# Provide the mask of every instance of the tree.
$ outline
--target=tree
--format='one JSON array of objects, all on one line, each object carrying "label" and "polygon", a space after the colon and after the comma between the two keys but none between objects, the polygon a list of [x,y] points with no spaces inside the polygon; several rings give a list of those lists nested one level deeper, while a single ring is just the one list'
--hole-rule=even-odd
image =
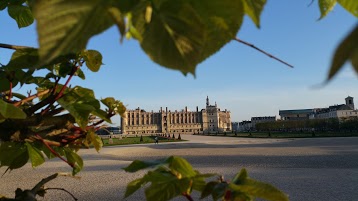
[{"label": "tree", "polygon": [[[0,47],[15,50],[9,63],[0,67],[0,140],[0,164],[10,170],[22,167],[30,160],[34,168],[45,162],[45,155],[49,158],[58,157],[71,166],[75,175],[83,168],[83,161],[75,152],[80,148],[92,144],[98,150],[102,147],[101,139],[94,133],[104,121],[111,123],[110,116],[123,114],[125,110],[123,103],[111,97],[98,100],[92,90],[79,86],[70,87],[70,82],[74,75],[85,80],[85,74],[81,69],[86,65],[92,72],[98,72],[102,63],[102,56],[97,50],[85,50],[88,41],[91,37],[104,31],[115,24],[121,33],[121,41],[124,37],[136,39],[153,61],[165,67],[179,70],[184,74],[195,74],[195,66],[216,52],[231,40],[243,41],[235,37],[242,23],[244,15],[248,15],[259,28],[260,24],[260,14],[267,0],[211,0],[120,0],[58,0],[54,1],[36,0],[1,0],[0,10],[7,9],[10,16],[16,20],[19,28],[28,26],[36,20],[39,48],[27,47],[0,43]],[[350,60],[354,68],[358,72],[358,25],[338,47],[333,60],[328,80],[332,78],[346,61]],[[357,18],[358,2],[354,0],[318,0],[322,18],[330,12],[337,2]],[[36,92],[25,94],[13,93],[12,89],[18,85],[36,86]],[[233,193],[244,190],[240,187],[229,185],[224,188]],[[246,180],[247,175],[245,171],[238,175],[237,181]],[[32,194],[33,198],[41,190],[36,188]],[[106,106],[105,110],[101,109],[100,103]],[[249,191],[245,198],[249,199]]]}]

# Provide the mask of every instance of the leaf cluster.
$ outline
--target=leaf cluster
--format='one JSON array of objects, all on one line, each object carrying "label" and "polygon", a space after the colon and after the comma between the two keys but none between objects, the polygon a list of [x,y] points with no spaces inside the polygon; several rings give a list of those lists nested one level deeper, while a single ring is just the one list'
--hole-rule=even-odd
[{"label": "leaf cluster", "polygon": [[191,194],[193,190],[201,192],[201,199],[205,198],[211,195],[213,200],[238,201],[250,201],[256,198],[261,198],[266,200],[279,201],[287,201],[289,197],[273,186],[269,184],[254,180],[248,177],[246,170],[242,169],[234,178],[231,182],[225,181],[222,179],[206,182],[206,179],[210,177],[219,176],[215,174],[203,174],[193,169],[189,162],[182,158],[176,156],[172,156],[166,159],[155,161],[150,161],[146,162],[137,160],[133,162],[127,167],[123,169],[128,172],[136,172],[143,169],[156,167],[151,171],[150,171],[141,178],[132,181],[127,186],[125,194],[125,198],[128,197],[142,187],[145,187],[145,196],[148,201],[154,200],[159,201],[164,201],[169,200],[178,196],[185,196],[188,200],[192,200]]},{"label": "leaf cluster", "polygon": [[[75,75],[85,80],[85,76],[81,68],[84,64],[93,72],[97,72],[102,64],[102,55],[96,50],[83,50],[79,53],[60,56],[46,65],[40,65],[39,49],[17,46],[8,64],[0,67],[0,135],[1,143],[0,160],[1,166],[6,166],[10,170],[22,167],[30,159],[34,168],[44,162],[44,152],[50,159],[52,155],[59,157],[69,164],[73,169],[73,175],[81,170],[83,165],[82,159],[75,153],[80,147],[93,145],[98,152],[102,145],[102,140],[94,133],[104,121],[111,123],[111,117],[117,114],[121,115],[126,111],[123,103],[111,97],[100,100],[96,99],[93,91],[80,86],[70,87],[69,82]],[[33,85],[37,86],[35,94],[29,91],[27,95],[13,93],[12,89],[18,85]],[[18,149],[17,154],[7,154],[14,152]],[[43,76],[36,76],[40,71]],[[107,107],[107,109],[100,108]]]}]

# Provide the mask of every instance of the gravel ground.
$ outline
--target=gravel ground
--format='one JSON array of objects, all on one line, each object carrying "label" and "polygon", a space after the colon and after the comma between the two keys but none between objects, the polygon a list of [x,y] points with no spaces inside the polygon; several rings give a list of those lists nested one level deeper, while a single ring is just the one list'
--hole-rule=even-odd
[{"label": "gravel ground", "polygon": [[[51,188],[64,188],[70,191],[80,200],[122,200],[127,183],[143,175],[144,171],[137,173],[126,173],[121,169],[136,159],[149,160],[162,158],[173,155],[183,156],[198,170],[203,173],[218,173],[230,180],[243,166],[247,169],[251,178],[271,183],[289,195],[290,199],[294,201],[312,200],[337,201],[358,201],[358,138],[313,138],[291,139],[259,139],[218,137],[183,135],[182,139],[190,140],[185,142],[137,145],[133,145],[103,148],[99,154],[93,150],[81,150],[80,154],[84,159],[85,167],[79,174],[80,180],[67,177],[60,177],[48,183],[46,187]],[[58,160],[52,160],[33,170],[29,163],[23,168],[7,173],[0,178],[0,193],[13,198],[15,189],[19,187],[23,189],[31,188],[43,178],[57,172],[70,172],[71,170],[66,164]],[[43,200],[72,200],[69,195],[61,191],[52,190],[48,192]],[[140,191],[125,200],[144,200],[144,192]],[[174,200],[186,200],[181,197]],[[193,195],[198,200],[198,194]],[[5,171],[5,167],[0,169]]]}]

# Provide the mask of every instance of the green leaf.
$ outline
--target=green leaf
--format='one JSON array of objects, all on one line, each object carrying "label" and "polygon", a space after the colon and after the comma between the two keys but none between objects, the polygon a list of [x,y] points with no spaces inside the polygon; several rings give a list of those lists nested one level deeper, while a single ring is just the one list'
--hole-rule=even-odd
[{"label": "green leaf", "polygon": [[193,179],[192,182],[192,189],[195,190],[200,191],[198,192],[203,192],[206,187],[206,184],[205,179],[209,177],[218,176],[217,174],[201,174],[198,172],[196,172],[196,176],[191,178]]},{"label": "green leaf", "polygon": [[155,172],[149,172],[146,179],[151,181],[152,183],[150,186],[145,189],[145,193],[147,201],[164,201],[169,200],[177,196],[182,195],[182,193],[186,193],[190,187],[190,179],[188,178],[179,179],[172,174],[165,172],[153,171]]},{"label": "green leaf", "polygon": [[31,143],[26,142],[25,144],[27,148],[28,154],[31,160],[32,166],[32,167],[36,167],[44,163],[45,161],[44,157],[40,150],[39,150],[35,147],[30,144]]},{"label": "green leaf", "polygon": [[25,119],[27,115],[23,112],[20,108],[16,107],[9,103],[7,103],[4,101],[0,99],[0,113],[4,118],[17,119]]},{"label": "green leaf", "polygon": [[34,7],[34,14],[37,21],[37,28],[40,48],[39,53],[42,64],[48,63],[60,55],[65,55],[68,53],[77,53],[85,49],[87,42],[91,37],[104,31],[114,24],[109,13],[107,12],[108,6],[111,1],[105,0],[54,0],[52,1],[37,1]]},{"label": "green leaf", "polygon": [[94,94],[93,91],[88,89],[77,86],[76,86],[67,93],[60,99],[57,102],[64,108],[75,118],[76,122],[81,128],[85,128],[87,125],[89,121],[88,116],[89,118],[89,114],[96,110],[96,109],[101,107],[99,101],[94,98]]},{"label": "green leaf", "polygon": [[112,124],[112,122],[110,118],[108,117],[108,113],[98,108],[90,113],[92,113],[92,114],[106,121],[107,122]]},{"label": "green leaf", "polygon": [[221,182],[218,181],[210,181],[212,182],[208,182],[205,187],[201,192],[202,192],[201,195],[200,199],[206,198],[207,197],[212,194],[215,187],[217,185]]},{"label": "green leaf", "polygon": [[93,72],[97,72],[102,64],[102,56],[99,51],[93,50],[83,50],[81,53],[85,61],[88,68]]},{"label": "green leaf", "polygon": [[323,18],[333,9],[337,2],[337,0],[319,0],[318,2],[321,14],[320,18],[318,19],[322,19]]},{"label": "green leaf", "polygon": [[10,1],[11,0],[1,0],[0,3],[0,10],[4,10],[8,5]]},{"label": "green leaf", "polygon": [[348,60],[351,60],[354,69],[358,72],[358,61],[357,63],[358,57],[358,24],[357,24],[353,31],[343,40],[337,48],[334,54],[329,73],[327,80],[330,80],[342,67]]},{"label": "green leaf", "polygon": [[121,35],[120,40],[120,42],[122,42],[125,35],[126,30],[126,26],[124,16],[119,9],[115,7],[112,7],[108,9],[108,11],[112,18],[116,24],[119,31]]},{"label": "green leaf", "polygon": [[212,193],[213,200],[216,201],[224,197],[226,191],[228,186],[228,183],[218,183],[218,184],[214,186]]},{"label": "green leaf", "polygon": [[266,0],[243,0],[244,8],[245,13],[249,16],[256,25],[259,29],[260,27],[260,16],[263,9],[266,3]]},{"label": "green leaf", "polygon": [[32,48],[24,48],[26,49],[21,49],[17,50],[13,53],[11,58],[9,62],[6,66],[9,69],[30,69],[35,68],[35,67],[39,60],[38,49]]},{"label": "green leaf", "polygon": [[108,98],[101,99],[101,102],[105,105],[110,109],[112,109],[114,104],[116,103],[116,100],[112,97],[106,97]]},{"label": "green leaf", "polygon": [[126,190],[124,197],[125,198],[129,197],[131,195],[138,190],[145,184],[148,182],[145,179],[145,177],[142,178],[140,178],[132,181],[127,185]]},{"label": "green leaf", "polygon": [[[160,0],[156,1],[152,1],[152,13],[150,23],[146,23],[145,16],[147,6],[147,2],[143,2],[134,8],[129,18],[129,31],[133,35],[139,35],[138,39],[143,49],[149,56],[154,61],[163,66],[181,71],[185,74],[190,73],[194,74],[196,65],[204,60],[222,48],[223,46],[234,38],[242,23],[244,13],[242,0],[224,0],[218,1],[196,0],[170,1],[166,0]],[[136,33],[132,32],[131,27],[132,23]],[[215,10],[215,12],[208,12],[208,10]]]},{"label": "green leaf", "polygon": [[75,76],[77,76],[81,78],[83,80],[85,80],[85,75],[81,69],[80,68],[78,69],[77,70],[75,74]]},{"label": "green leaf", "polygon": [[180,157],[174,156],[172,156],[167,159],[167,160],[169,164],[169,168],[174,171],[180,173],[182,177],[193,177],[197,174],[192,167],[190,163],[186,160]]},{"label": "green leaf", "polygon": [[98,153],[101,148],[102,148],[103,144],[103,143],[100,137],[96,134],[95,133],[94,131],[89,131],[86,136],[86,140],[92,144]]},{"label": "green leaf", "polygon": [[130,173],[136,172],[143,169],[151,167],[154,167],[160,165],[169,163],[167,161],[167,160],[149,161],[145,161],[135,160],[128,166],[124,168],[123,169],[127,172],[132,172]]},{"label": "green leaf", "polygon": [[195,9],[190,4],[188,1],[170,1],[163,0],[152,2],[153,10],[150,23],[147,23],[145,17],[148,3],[144,2],[133,11],[132,18],[133,25],[140,34],[142,39],[140,42],[143,49],[152,60],[163,66],[174,69],[180,69],[184,74],[189,72],[194,74],[196,65],[200,62],[201,52],[204,45],[205,27]]},{"label": "green leaf", "polygon": [[240,194],[246,194],[247,196],[254,197],[258,197],[266,200],[279,201],[287,201],[289,200],[287,196],[282,192],[273,186],[269,184],[254,180],[248,177],[247,173],[245,169],[242,169],[240,173],[236,175],[234,179],[233,178],[233,182],[228,185],[229,189],[233,190],[234,192],[232,193],[239,192],[235,195],[237,195],[241,197],[244,196]]},{"label": "green leaf", "polygon": [[239,172],[241,173],[236,174],[233,180],[232,179],[232,183],[237,184],[239,184],[244,181],[248,178],[248,174],[245,168],[244,168]]},{"label": "green leaf", "polygon": [[114,3],[113,5],[120,9],[121,14],[122,13],[126,13],[125,14],[131,11],[136,6],[142,1],[140,0],[123,0],[119,1],[112,2]]},{"label": "green leaf", "polygon": [[27,162],[29,158],[28,151],[27,153],[27,148],[24,143],[14,142],[2,142],[0,145],[0,167],[7,166],[9,170],[11,170],[19,168],[25,165]]},{"label": "green leaf", "polygon": [[206,183],[204,178],[210,177],[216,174],[201,174],[198,172],[193,170],[190,164],[184,159],[179,157],[172,156],[164,160],[147,162],[139,161],[138,160],[131,163],[128,167],[124,168],[125,171],[130,172],[135,172],[142,169],[155,166],[160,166],[153,171],[149,171],[143,178],[132,181],[127,187],[125,198],[129,196],[139,189],[141,187],[148,183],[151,183],[151,185],[145,189],[146,199],[149,200],[168,200],[183,194],[183,193],[190,194],[192,190],[196,190],[201,191],[205,188]]},{"label": "green leaf", "polygon": [[356,0],[338,0],[339,4],[348,11],[355,16],[358,17],[358,1]]},{"label": "green leaf", "polygon": [[73,168],[72,175],[75,175],[82,170],[83,166],[83,161],[81,157],[76,153],[72,150],[68,148],[66,148],[64,149],[66,157],[68,162],[72,167]]},{"label": "green leaf", "polygon": [[289,200],[287,196],[282,192],[273,186],[269,184],[257,181],[251,179],[247,179],[243,184],[237,185],[236,185],[232,183],[229,184],[229,188],[235,191],[238,191],[242,193],[247,194],[251,196],[273,201],[287,201]]},{"label": "green leaf", "polygon": [[[3,71],[0,71],[0,92],[2,92],[10,90],[11,87],[10,82],[7,77],[7,72]],[[12,87],[15,87],[17,85],[18,81],[16,80],[12,80],[11,83],[12,83]]]},{"label": "green leaf", "polygon": [[122,116],[126,110],[126,108],[121,101],[116,100],[112,97],[108,97],[104,99],[101,99],[101,102],[105,105],[112,111],[113,111],[117,114],[120,114]]},{"label": "green leaf", "polygon": [[29,7],[28,6],[20,5],[15,5],[11,4],[9,5],[8,6],[8,12],[11,17],[17,22],[19,28],[25,27],[30,25],[34,22],[34,18],[32,13]]},{"label": "green leaf", "polygon": [[70,74],[73,70],[74,66],[69,62],[64,62],[62,63],[61,63],[54,65],[53,71],[56,76],[63,77],[63,78]]}]

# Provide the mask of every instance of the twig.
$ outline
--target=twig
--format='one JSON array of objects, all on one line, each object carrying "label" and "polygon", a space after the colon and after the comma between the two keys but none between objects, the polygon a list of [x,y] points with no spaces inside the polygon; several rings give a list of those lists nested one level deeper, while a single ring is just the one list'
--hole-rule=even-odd
[{"label": "twig", "polygon": [[71,195],[72,198],[77,201],[78,199],[71,193],[65,189],[61,188],[48,188],[44,189],[45,191],[50,190],[60,190],[64,191],[70,195]]},{"label": "twig", "polygon": [[35,196],[40,189],[41,191],[42,186],[43,186],[48,182],[56,178],[56,177],[60,174],[56,173],[52,175],[51,175],[48,177],[43,179],[37,184],[35,184],[37,185],[33,187],[31,191]]},{"label": "twig", "polygon": [[54,85],[52,94],[55,94],[57,89],[58,84],[61,78],[62,77],[57,77],[59,78],[55,78],[55,84]]},{"label": "twig", "polygon": [[53,110],[46,115],[53,116],[65,111],[65,109],[63,107],[59,107],[59,108]]},{"label": "twig", "polygon": [[[94,127],[99,125],[105,121],[106,120],[101,119],[101,120],[91,125]],[[109,119],[115,115],[115,113],[110,113],[112,114],[108,114],[108,117]]]},{"label": "twig", "polygon": [[49,93],[50,89],[46,89],[48,90],[45,90],[36,94],[30,96],[15,103],[12,105],[16,106],[16,107],[21,105],[34,99],[40,96],[42,96],[48,93]]},{"label": "twig", "polygon": [[21,46],[6,44],[0,43],[0,48],[3,48],[16,50],[25,49],[32,48],[34,47],[25,46]]},{"label": "twig", "polygon": [[71,73],[66,82],[63,86],[60,91],[55,97],[49,104],[46,109],[41,112],[41,115],[43,115],[47,113],[50,109],[54,102],[61,98],[62,97],[64,92],[67,87],[67,86],[75,73],[80,67],[81,66],[77,66],[75,67],[74,67]]},{"label": "twig", "polygon": [[59,158],[63,161],[65,162],[73,168],[74,168],[75,165],[74,164],[69,162],[61,156],[49,146],[49,145],[40,135],[36,134],[35,136],[39,138],[42,142],[50,151],[50,152]]},{"label": "twig", "polygon": [[45,106],[51,102],[52,102],[52,101],[55,96],[54,95],[50,95],[43,100],[39,102],[33,106],[29,108],[26,110],[25,111],[26,114],[30,115],[34,113],[41,108]]},{"label": "twig", "polygon": [[12,91],[13,85],[11,81],[8,83],[10,84],[10,88],[9,93],[8,100],[11,101],[12,95]]},{"label": "twig", "polygon": [[242,40],[238,38],[234,38],[235,41],[236,39],[236,41],[244,44],[253,48],[266,55],[273,59],[274,59],[292,68],[294,67],[293,65],[289,64],[286,62],[270,54],[263,50],[262,50],[254,45]]}]

